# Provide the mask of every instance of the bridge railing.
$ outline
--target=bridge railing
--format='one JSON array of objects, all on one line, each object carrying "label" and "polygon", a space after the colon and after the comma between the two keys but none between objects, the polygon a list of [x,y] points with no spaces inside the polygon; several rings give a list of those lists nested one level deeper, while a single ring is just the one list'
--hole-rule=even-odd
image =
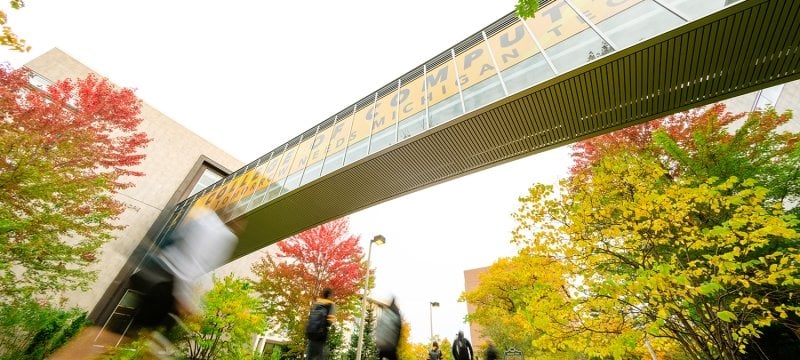
[{"label": "bridge railing", "polygon": [[736,1],[728,0],[613,0],[545,0],[535,18],[523,20],[510,13],[357,102],[214,184],[179,203],[167,229],[162,234],[168,234],[189,209],[199,206],[221,209],[224,220],[232,219],[345,166],[484,106],[599,58],[719,10]]}]

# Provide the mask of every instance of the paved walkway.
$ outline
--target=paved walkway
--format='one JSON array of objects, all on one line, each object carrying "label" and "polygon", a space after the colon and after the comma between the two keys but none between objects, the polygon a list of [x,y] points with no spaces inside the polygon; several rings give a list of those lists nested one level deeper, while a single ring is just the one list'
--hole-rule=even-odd
[{"label": "paved walkway", "polygon": [[[48,358],[48,360],[75,360],[100,359],[107,351],[115,346],[120,339],[120,335],[107,331],[103,331],[98,338],[97,334],[101,332],[101,327],[97,326],[92,326],[85,329],[73,338],[74,339],[61,348],[55,353]],[[126,338],[119,344],[124,344],[130,341]]]}]

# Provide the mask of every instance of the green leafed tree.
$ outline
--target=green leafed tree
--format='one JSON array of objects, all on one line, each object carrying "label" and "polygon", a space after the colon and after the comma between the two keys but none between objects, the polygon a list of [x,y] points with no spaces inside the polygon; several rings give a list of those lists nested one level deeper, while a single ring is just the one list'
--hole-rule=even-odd
[{"label": "green leafed tree", "polygon": [[650,345],[657,353],[678,345],[685,356],[694,359],[739,359],[767,328],[779,325],[797,329],[795,321],[800,312],[796,298],[800,285],[800,237],[795,215],[798,153],[797,135],[777,130],[791,116],[770,110],[748,114],[741,125],[719,105],[706,110],[680,114],[655,124],[652,136],[621,136],[618,132],[577,145],[578,166],[572,177],[562,182],[559,194],[546,185],[533,185],[515,216],[519,225],[514,234],[515,241],[535,255],[561,257],[570,283],[572,318],[564,318],[562,323],[579,335],[605,333],[611,341],[604,348],[583,348],[592,356],[627,357]]},{"label": "green leafed tree", "polygon": [[98,248],[113,238],[112,232],[123,228],[113,222],[125,209],[112,195],[119,190],[132,186],[131,177],[144,175],[133,169],[145,158],[140,152],[149,141],[145,133],[139,131],[141,102],[130,89],[116,88],[106,80],[90,75],[86,79],[59,81],[42,91],[29,85],[30,71],[0,66],[0,216],[0,304],[33,298],[49,300],[63,290],[85,289],[94,280],[94,273],[86,268],[99,256]]},{"label": "green leafed tree", "polygon": [[[373,359],[377,359],[377,348],[375,342],[374,332],[375,320],[374,312],[372,307],[368,307],[365,322],[362,350],[362,360]],[[358,340],[360,325],[360,321],[356,321],[356,324],[350,338],[349,347],[346,354],[346,360],[355,360],[357,351]]]},{"label": "green leafed tree", "polygon": [[189,359],[239,359],[252,358],[251,348],[253,335],[263,333],[266,328],[264,317],[260,310],[261,304],[249,281],[229,275],[221,279],[214,279],[214,287],[205,295],[202,307],[202,312],[189,318],[185,324],[189,331],[183,335],[180,341],[181,348]]},{"label": "green leafed tree", "polygon": [[516,3],[515,8],[517,15],[525,19],[534,17],[535,13],[537,12],[539,8],[540,0],[518,0],[517,5]]}]

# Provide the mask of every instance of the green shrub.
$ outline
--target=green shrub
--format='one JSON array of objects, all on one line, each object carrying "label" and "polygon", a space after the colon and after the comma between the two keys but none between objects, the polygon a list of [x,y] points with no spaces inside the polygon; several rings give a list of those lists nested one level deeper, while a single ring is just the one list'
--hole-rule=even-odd
[{"label": "green shrub", "polygon": [[65,310],[39,304],[32,301],[0,305],[0,348],[0,359],[42,359],[67,342],[88,324],[86,313],[78,309]]}]

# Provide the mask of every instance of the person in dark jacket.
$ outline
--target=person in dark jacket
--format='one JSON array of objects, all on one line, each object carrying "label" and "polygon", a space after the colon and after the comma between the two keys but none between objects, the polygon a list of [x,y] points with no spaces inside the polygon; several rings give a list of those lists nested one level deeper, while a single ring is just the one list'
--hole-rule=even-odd
[{"label": "person in dark jacket", "polygon": [[139,249],[145,252],[144,257],[134,273],[129,277],[128,282],[131,298],[136,310],[136,315],[126,327],[108,328],[97,325],[85,328],[50,358],[55,359],[93,359],[102,357],[102,347],[86,346],[101,337],[117,339],[130,336],[141,339],[147,346],[148,355],[159,358],[174,355],[179,350],[160,332],[177,326],[184,327],[183,318],[201,312],[202,296],[197,290],[210,282],[208,273],[226,263],[231,256],[238,242],[238,235],[246,224],[241,221],[232,221],[226,224],[215,209],[200,207],[191,209],[166,242],[157,246],[144,246]]},{"label": "person in dark jacket", "polygon": [[427,360],[443,360],[443,355],[436,341],[432,341],[432,348],[429,352]]},{"label": "person in dark jacket", "polygon": [[452,348],[453,358],[456,360],[474,360],[474,355],[472,347],[470,341],[464,337],[463,331],[459,331],[453,343]]},{"label": "person in dark jacket", "polygon": [[493,342],[490,339],[487,343],[486,355],[486,359],[484,360],[497,360],[498,358],[498,354]]},{"label": "person in dark jacket", "polygon": [[313,321],[314,311],[323,311],[325,315],[324,325],[321,332],[317,334],[310,334],[307,329],[306,337],[308,342],[306,354],[307,360],[323,360],[327,359],[327,354],[326,343],[328,335],[328,330],[334,319],[334,304],[331,299],[332,291],[330,288],[325,288],[321,293],[320,298],[318,298],[313,306],[309,320],[309,322]]},{"label": "person in dark jacket", "polygon": [[376,345],[378,349],[378,359],[398,360],[397,352],[402,324],[402,318],[397,304],[393,296],[389,305],[381,308],[381,311],[377,321],[375,333],[376,335]]}]

